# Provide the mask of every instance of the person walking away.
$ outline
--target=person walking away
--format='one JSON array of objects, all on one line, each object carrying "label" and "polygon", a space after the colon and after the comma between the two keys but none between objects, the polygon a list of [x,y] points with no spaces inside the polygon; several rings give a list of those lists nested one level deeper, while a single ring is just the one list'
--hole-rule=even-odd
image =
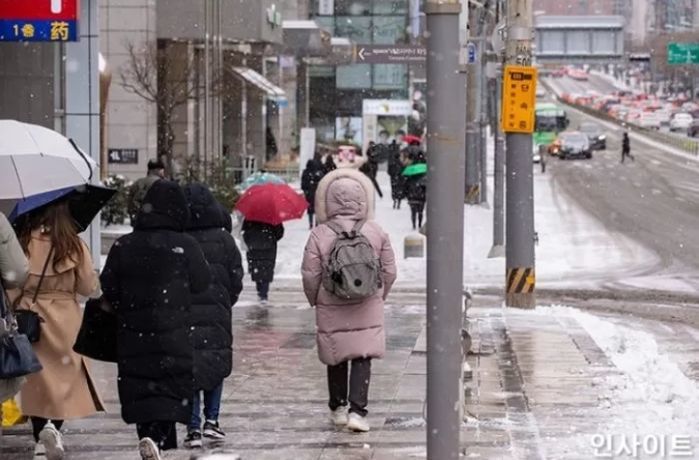
[{"label": "person walking away", "polygon": [[[28,275],[28,262],[23,250],[10,223],[2,212],[0,212],[0,296],[5,296],[5,288],[21,288],[23,285]],[[2,420],[2,400],[0,400],[0,420]],[[2,298],[0,298],[0,305],[4,304],[8,307]]]},{"label": "person walking away", "polygon": [[370,145],[367,151],[367,155],[363,156],[360,151],[358,152],[357,159],[359,170],[369,178],[380,198],[383,198],[383,193],[379,185],[376,177],[378,170],[378,163],[374,157],[375,147]]},{"label": "person walking away", "polygon": [[333,156],[332,154],[327,154],[324,163],[324,170],[325,174],[326,174],[337,169],[337,167],[334,161]]},{"label": "person walking away", "polygon": [[400,209],[401,203],[404,198],[405,192],[405,183],[404,178],[402,175],[403,167],[402,156],[397,144],[391,144],[390,155],[388,162],[388,173],[390,178],[392,199],[393,201],[393,209]]},{"label": "person walking away", "polygon": [[20,244],[28,258],[29,276],[23,288],[11,290],[9,296],[16,310],[32,310],[42,317],[40,339],[31,345],[43,367],[42,371],[29,375],[21,391],[21,406],[23,414],[30,417],[34,439],[37,443],[36,452],[41,455],[43,449],[47,460],[64,459],[64,448],[62,436],[60,432],[65,420],[83,418],[105,410],[84,357],[72,351],[82,322],[82,310],[77,300],[78,296],[99,298],[101,294],[99,279],[93,265],[89,249],[79,236],[66,201],[50,205],[42,210],[24,217],[18,224]]},{"label": "person walking away", "polygon": [[630,138],[627,130],[623,133],[622,142],[622,154],[621,163],[623,164],[625,160],[626,157],[628,157],[633,161],[635,161],[635,157],[631,154],[630,143]]},{"label": "person walking away", "polygon": [[323,165],[318,156],[313,159],[309,160],[302,174],[301,187],[308,204],[307,212],[309,220],[309,228],[314,228],[314,209],[315,195],[318,184],[325,174],[325,170]]},{"label": "person walking away", "polygon": [[[207,291],[192,296],[192,319],[191,323],[194,351],[194,367],[195,391],[192,400],[192,412],[184,445],[189,448],[202,448],[202,437],[220,441],[226,437],[219,423],[219,417],[224,380],[232,372],[232,307],[237,301],[242,288],[243,270],[240,253],[232,236],[226,229],[230,216],[216,200],[209,189],[204,184],[191,184],[184,189],[190,214],[190,219],[187,231],[199,244],[212,272],[212,280]],[[202,392],[204,407],[204,423],[202,432],[201,408]]]},{"label": "person walking away", "polygon": [[148,169],[146,177],[137,180],[130,186],[127,199],[127,211],[131,220],[132,225],[134,225],[134,221],[147,192],[154,182],[165,178],[165,167],[161,160],[150,160],[148,163]]},{"label": "person walking away", "polygon": [[[370,428],[366,418],[372,359],[380,359],[385,355],[384,303],[396,278],[395,256],[388,236],[373,219],[374,197],[371,182],[360,172],[350,169],[341,169],[323,177],[316,195],[316,208],[319,225],[311,232],[305,250],[302,265],[303,286],[309,304],[316,308],[316,337],[320,361],[327,366],[330,418],[337,427],[344,426],[355,432],[367,432]],[[344,248],[341,252],[347,255],[346,265],[331,274],[327,269],[328,261],[340,262],[340,257],[333,258],[331,254],[341,243]],[[346,273],[352,273],[365,279],[366,283],[342,283]],[[370,251],[373,257],[367,258],[352,250],[352,246]],[[364,260],[357,271],[348,271],[354,260],[350,253],[358,260]],[[342,231],[353,236],[350,242]],[[346,409],[349,401],[349,415]]]},{"label": "person walking away", "polygon": [[118,388],[122,419],[128,424],[135,424],[139,440],[139,452],[143,460],[161,460],[160,451],[177,449],[176,423],[190,424],[192,413],[192,398],[195,392],[194,369],[194,352],[191,329],[192,296],[203,292],[208,288],[211,278],[210,270],[199,245],[193,237],[184,233],[189,217],[187,202],[182,189],[174,182],[161,180],[154,183],[148,191],[138,214],[133,232],[118,239],[111,248],[101,277],[105,298],[112,306],[118,319],[117,344]]},{"label": "person walking away", "polygon": [[[406,178],[406,186],[407,196],[411,212],[411,219],[413,230],[422,227],[424,211],[426,200],[426,174],[417,174]],[[420,151],[408,162],[411,164],[417,164],[426,163],[424,153]]]},{"label": "person walking away", "polygon": [[267,305],[270,285],[273,280],[277,253],[277,244],[284,234],[284,228],[282,224],[274,225],[262,222],[245,220],[242,227],[242,231],[244,242],[248,249],[246,255],[248,262],[249,273],[256,286],[259,300],[262,305]]}]

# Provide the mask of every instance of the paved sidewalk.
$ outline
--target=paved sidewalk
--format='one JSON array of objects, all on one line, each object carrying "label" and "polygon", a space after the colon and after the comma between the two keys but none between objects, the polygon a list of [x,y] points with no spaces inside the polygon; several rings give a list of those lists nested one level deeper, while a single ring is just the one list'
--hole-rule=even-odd
[{"label": "paved sidewalk", "polygon": [[[418,344],[424,331],[424,296],[418,293],[400,292],[393,295],[386,311],[388,352],[385,360],[374,362],[370,393],[370,433],[361,435],[335,430],[327,421],[325,368],[318,361],[315,348],[314,311],[305,306],[300,292],[272,292],[273,307],[263,308],[254,305],[248,296],[234,309],[235,327],[234,374],[226,381],[221,423],[228,436],[224,447],[236,450],[244,460],[279,459],[309,460],[352,459],[400,460],[426,457],[424,413],[425,399],[425,353]],[[599,429],[598,420],[606,416],[599,400],[599,378],[617,373],[613,365],[576,321],[492,307],[501,303],[495,298],[480,297],[470,312],[474,344],[468,360],[473,370],[473,379],[468,383],[467,420],[462,426],[464,457],[488,459],[594,458],[588,438]],[[95,363],[93,368],[110,413],[67,423],[65,439],[70,459],[87,460],[137,459],[135,427],[125,425],[120,418],[114,366]],[[0,458],[23,460],[33,458],[28,425],[6,430],[0,441]],[[188,459],[191,453],[182,449],[165,458]],[[180,426],[180,444],[185,432]]]}]

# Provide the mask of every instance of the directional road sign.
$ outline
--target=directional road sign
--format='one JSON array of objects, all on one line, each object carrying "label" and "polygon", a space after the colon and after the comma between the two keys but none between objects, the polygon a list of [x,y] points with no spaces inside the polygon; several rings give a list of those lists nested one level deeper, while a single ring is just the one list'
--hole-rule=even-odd
[{"label": "directional road sign", "polygon": [[400,45],[356,45],[355,50],[356,63],[382,64],[417,63],[422,63],[426,62],[427,52],[426,48],[420,46]]},{"label": "directional road sign", "polygon": [[699,64],[699,43],[668,43],[667,48],[668,64]]}]

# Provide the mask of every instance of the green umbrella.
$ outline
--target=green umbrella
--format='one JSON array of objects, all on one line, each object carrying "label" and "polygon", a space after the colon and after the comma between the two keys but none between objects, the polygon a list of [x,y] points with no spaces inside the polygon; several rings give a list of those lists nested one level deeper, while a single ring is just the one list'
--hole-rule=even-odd
[{"label": "green umbrella", "polygon": [[413,176],[427,173],[427,163],[418,163],[407,166],[403,171],[402,174],[404,176]]}]

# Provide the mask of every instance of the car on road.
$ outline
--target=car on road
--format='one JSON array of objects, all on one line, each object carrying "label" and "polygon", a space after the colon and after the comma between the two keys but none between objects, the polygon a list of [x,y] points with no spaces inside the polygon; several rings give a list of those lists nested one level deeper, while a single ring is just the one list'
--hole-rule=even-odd
[{"label": "car on road", "polygon": [[541,86],[537,86],[536,91],[536,98],[538,99],[545,98],[547,94],[547,93],[546,89]]},{"label": "car on road", "polygon": [[562,160],[572,158],[579,158],[592,159],[592,151],[587,135],[578,131],[572,131],[570,132],[565,132],[560,134],[558,140],[558,157]]},{"label": "car on road", "polygon": [[684,131],[688,130],[691,125],[693,121],[693,117],[688,113],[676,113],[670,121],[670,131]]},{"label": "car on road", "polygon": [[606,133],[603,128],[599,124],[591,122],[584,122],[579,125],[579,131],[585,134],[588,138],[589,143],[592,150],[606,150]]},{"label": "car on road", "polygon": [[692,122],[687,131],[687,135],[694,138],[699,136],[699,118],[695,118]]},{"label": "car on road", "polygon": [[659,130],[661,125],[661,121],[659,117],[653,112],[641,112],[639,118],[634,122],[639,126],[643,128]]}]

